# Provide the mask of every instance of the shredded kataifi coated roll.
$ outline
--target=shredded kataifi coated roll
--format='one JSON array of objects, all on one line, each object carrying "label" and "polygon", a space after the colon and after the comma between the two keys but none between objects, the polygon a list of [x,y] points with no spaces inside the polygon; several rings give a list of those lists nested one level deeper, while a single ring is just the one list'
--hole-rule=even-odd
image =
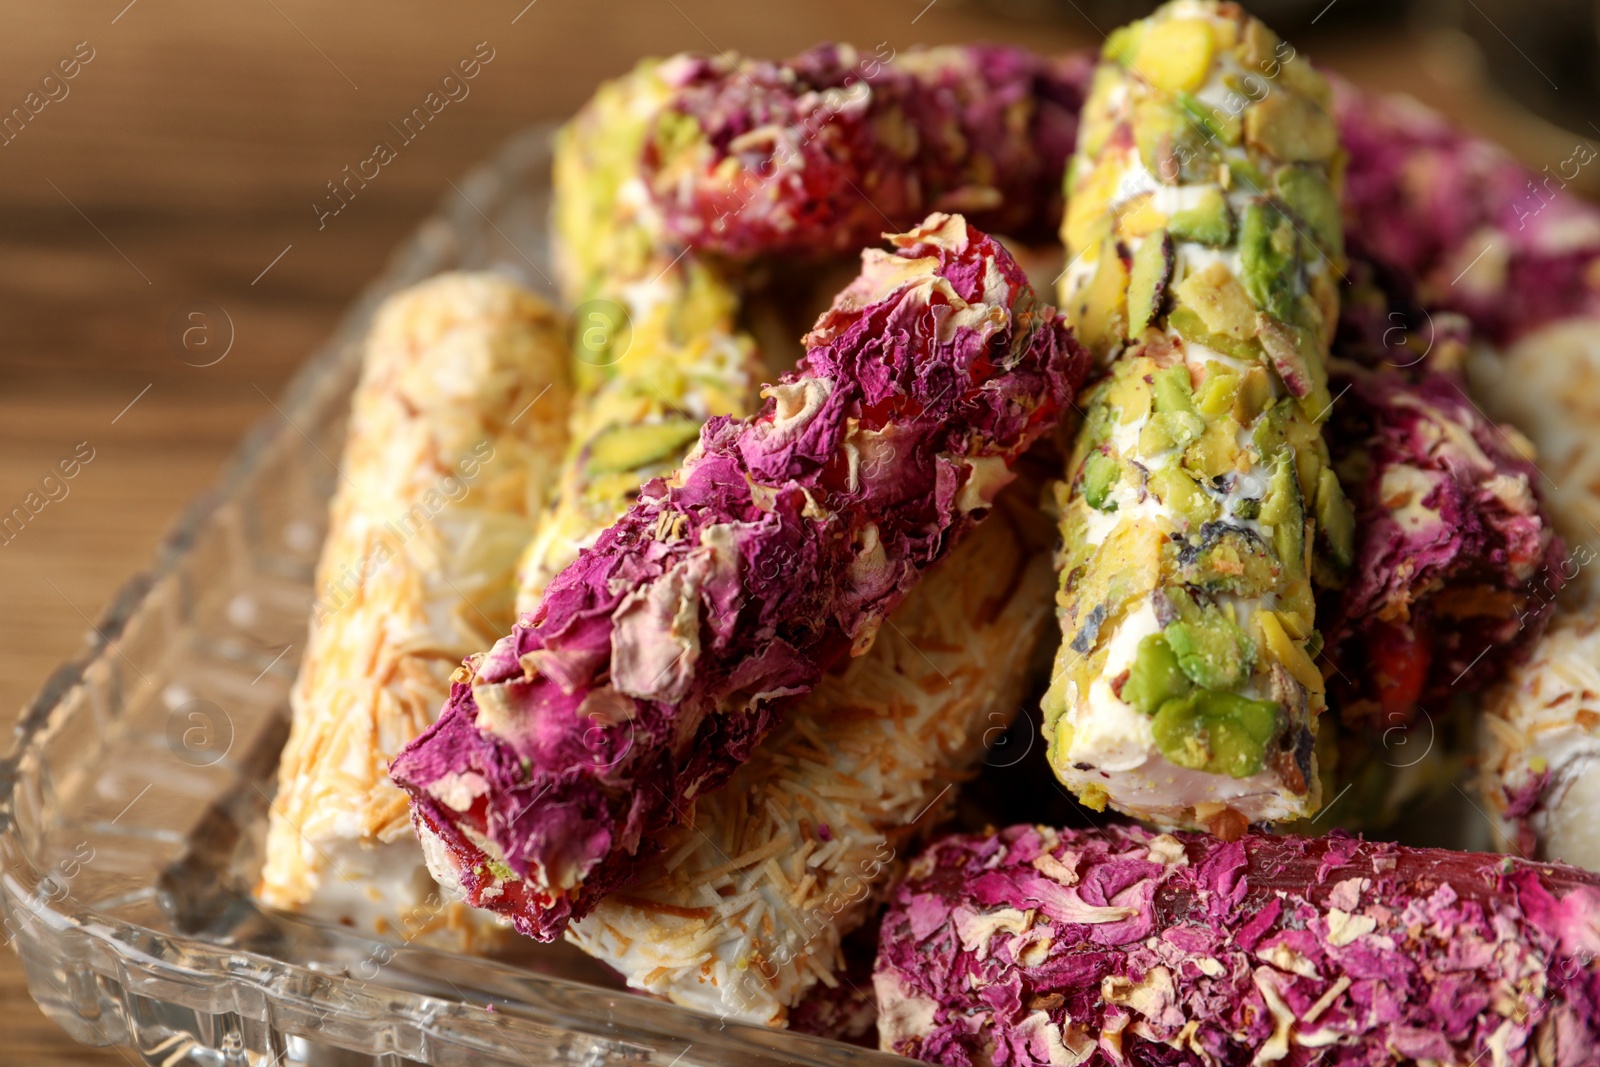
[{"label": "shredded kataifi coated roll", "polygon": [[[1493,816],[1503,849],[1600,870],[1600,678],[1600,613],[1590,609],[1558,612],[1528,661],[1513,668],[1508,677],[1488,695],[1481,733],[1482,794],[1489,813]],[[1592,562],[1592,554],[1573,559],[1573,564]]]},{"label": "shredded kataifi coated roll", "polygon": [[434,720],[463,659],[512,625],[512,572],[535,515],[550,498],[570,401],[564,323],[547,303],[508,280],[489,274],[449,274],[400,292],[378,309],[369,335],[316,584],[318,596],[301,670],[291,694],[293,725],[281,762],[258,895],[268,903],[352,923],[369,932],[401,929],[409,937],[460,918],[438,898],[409,825],[405,796],[387,780],[387,762]]},{"label": "shredded kataifi coated roll", "polygon": [[936,1063],[1017,1067],[1172,1065],[1191,1067],[1452,1065],[1578,1067],[1594,1063],[1600,1031],[1600,878],[1574,868],[1440,849],[1411,849],[1338,835],[1312,839],[1251,834],[1229,844],[1198,834],[1158,834],[1136,826],[1072,832],[1024,825],[990,836],[951,837],[935,843],[914,860],[883,921],[875,978],[882,1048]]}]

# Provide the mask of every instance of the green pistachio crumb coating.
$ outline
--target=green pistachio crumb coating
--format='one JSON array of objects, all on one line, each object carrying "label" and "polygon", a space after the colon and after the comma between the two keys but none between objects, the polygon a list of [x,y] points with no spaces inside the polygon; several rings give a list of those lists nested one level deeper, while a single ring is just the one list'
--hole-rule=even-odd
[{"label": "green pistachio crumb coating", "polygon": [[542,521],[518,568],[518,608],[526,613],[536,606],[546,583],[631,505],[643,483],[676,469],[710,416],[726,414],[742,417],[756,410],[758,385],[767,378],[753,339],[739,327],[740,294],[723,268],[668,241],[650,210],[641,170],[647,138],[668,135],[655,124],[672,95],[670,61],[646,60],[625,76],[606,84],[558,135],[554,161],[555,267],[563,298],[573,309],[574,371],[581,392],[572,407],[569,452],[562,467],[558,501]]},{"label": "green pistachio crumb coating", "polygon": [[1044,709],[1052,766],[1083,800],[1163,823],[1220,829],[1311,814],[1321,803],[1312,747],[1325,689],[1317,666],[1313,583],[1337,584],[1350,563],[1351,510],[1330,470],[1321,428],[1331,406],[1325,361],[1336,323],[1343,262],[1337,190],[1342,161],[1325,82],[1293,48],[1232,3],[1177,0],[1109,38],[1083,115],[1077,152],[1068,170],[1062,234],[1070,265],[1060,281],[1060,303],[1105,371],[1085,403],[1086,417],[1057,496],[1062,518],[1060,614],[1064,637]]}]

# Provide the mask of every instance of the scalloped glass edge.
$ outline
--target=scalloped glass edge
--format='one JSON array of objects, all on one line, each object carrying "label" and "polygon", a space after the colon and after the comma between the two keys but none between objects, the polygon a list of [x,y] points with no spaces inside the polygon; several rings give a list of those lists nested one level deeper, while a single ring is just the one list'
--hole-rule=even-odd
[{"label": "scalloped glass edge", "polygon": [[[40,1009],[83,1044],[132,1046],[149,1064],[260,1065],[595,1065],[887,1065],[908,1060],[840,1043],[740,1024],[581,980],[591,963],[565,945],[537,946],[518,965],[386,941],[258,909],[243,891],[287,723],[286,700],[311,599],[311,580],[343,435],[344,414],[359,366],[359,343],[375,306],[390,293],[445,269],[495,269],[549,294],[547,228],[551,124],[522,131],[456,185],[347,312],[334,335],[293,378],[272,417],[252,428],[218,485],[192,503],[165,538],[152,568],[125,584],[97,624],[84,653],[55,670],[23,713],[0,769],[0,917]],[[189,734],[204,727],[206,745],[192,750]]]}]

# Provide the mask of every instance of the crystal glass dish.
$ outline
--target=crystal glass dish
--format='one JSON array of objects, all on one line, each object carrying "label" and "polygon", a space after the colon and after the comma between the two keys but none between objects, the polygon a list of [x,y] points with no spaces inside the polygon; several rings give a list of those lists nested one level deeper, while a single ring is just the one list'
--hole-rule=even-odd
[{"label": "crystal glass dish", "polygon": [[0,767],[0,902],[6,939],[22,958],[31,992],[45,1013],[84,1043],[131,1045],[150,1065],[508,1065],[842,1065],[906,1063],[904,1059],[825,1040],[734,1023],[628,993],[603,969],[571,946],[522,944],[515,960],[491,960],[355,935],[346,929],[262,910],[251,900],[279,752],[288,731],[287,696],[302,649],[317,560],[365,328],[376,303],[395,290],[446,269],[497,269],[550,293],[547,232],[551,128],[528,129],[460,183],[351,309],[334,337],[293,380],[275,418],[251,431],[220,486],[194,503],[164,543],[154,567],[125,586],[99,623],[89,651],[56,670],[24,714]]}]

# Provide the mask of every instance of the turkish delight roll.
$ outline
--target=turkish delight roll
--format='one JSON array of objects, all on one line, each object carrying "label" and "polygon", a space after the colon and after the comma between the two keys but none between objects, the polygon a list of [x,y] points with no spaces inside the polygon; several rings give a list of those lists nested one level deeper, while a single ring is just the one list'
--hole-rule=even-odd
[{"label": "turkish delight roll", "polygon": [[1023,238],[1046,235],[1060,218],[1060,175],[1070,154],[1090,66],[1081,55],[1053,60],[1016,47],[985,45],[894,50],[885,43],[867,55],[847,45],[823,45],[779,63],[715,55],[686,60],[645,155],[646,179],[667,232],[690,247],[738,259],[777,254],[817,257],[854,251],[875,242],[884,229],[912,224],[931,211],[961,211],[980,228]]},{"label": "turkish delight roll", "polygon": [[1144,819],[1235,834],[1250,823],[1305,817],[1320,806],[1313,742],[1325,689],[1318,665],[1313,582],[1337,584],[1351,560],[1351,516],[1321,433],[1331,408],[1325,358],[1337,322],[1342,243],[1336,186],[1338,143],[1324,80],[1273,33],[1234,4],[1180,0],[1113,34],[1103,51],[1068,177],[1062,305],[1084,342],[1110,369],[1086,400],[1086,417],[1059,493],[1062,647],[1044,709],[1051,764],[1062,781],[1093,809],[1109,806]]},{"label": "turkish delight roll", "polygon": [[564,322],[547,303],[509,281],[490,274],[445,274],[391,297],[377,312],[366,345],[325,546],[316,573],[317,598],[301,669],[291,693],[292,729],[280,763],[258,895],[269,904],[347,922],[370,933],[402,931],[408,937],[459,923],[461,907],[439,900],[410,829],[405,798],[386,778],[387,762],[435,719],[462,659],[512,625],[511,574],[535,516],[550,498],[570,400]]},{"label": "turkish delight roll", "polygon": [[1022,824],[992,836],[953,837],[934,843],[914,860],[883,921],[875,975],[881,1047],[933,1063],[1032,1065],[1184,1064],[1229,1067],[1274,1063],[1297,1065],[1496,1064],[1505,1067],[1576,1067],[1593,1062],[1600,1026],[1600,877],[1572,868],[1441,849],[1412,849],[1336,835],[1315,839],[1251,834],[1228,844],[1197,834],[1160,834],[1134,826],[1069,832]]},{"label": "turkish delight roll", "polygon": [[1348,156],[1342,200],[1347,232],[1363,252],[1416,278],[1423,302],[1465,313],[1488,339],[1504,346],[1560,319],[1600,317],[1600,208],[1566,188],[1597,155],[1590,145],[1578,141],[1566,157],[1535,171],[1522,165],[1503,148],[1472,135],[1408,97],[1366,92],[1333,77],[1334,111]]},{"label": "turkish delight roll", "polygon": [[1544,630],[1561,584],[1565,548],[1539,503],[1537,470],[1516,446],[1525,444],[1518,431],[1489,421],[1466,395],[1458,375],[1430,371],[1413,377],[1341,363],[1334,374],[1334,387],[1343,390],[1330,429],[1335,461],[1355,505],[1357,562],[1326,626],[1329,655],[1340,666],[1341,716],[1381,718],[1386,727],[1409,724],[1419,702],[1442,704],[1459,688],[1481,690],[1505,674]]},{"label": "turkish delight roll", "polygon": [[741,292],[735,274],[671,240],[648,205],[642,165],[644,147],[673,96],[687,60],[649,61],[603,87],[557,137],[554,162],[554,258],[558,283],[574,314],[572,341],[579,395],[571,410],[570,447],[562,465],[556,506],[541,519],[517,569],[517,607],[524,613],[535,609],[547,583],[636,500],[641,484],[672,471],[697,440],[702,423],[716,415],[748,416],[758,405],[757,389],[767,375],[753,338],[740,327]]},{"label": "turkish delight roll", "polygon": [[460,885],[471,903],[509,916],[526,935],[549,941],[627,878],[636,861],[660,848],[659,832],[687,817],[687,805],[725,780],[778,720],[778,701],[810,691],[840,656],[866,652],[881,624],[921,574],[988,510],[1017,457],[1067,411],[1087,360],[1051,307],[1039,303],[1005,249],[957,216],[934,215],[918,228],[893,238],[896,252],[864,252],[862,272],[816,324],[800,367],[770,388],[762,414],[746,420],[712,419],[680,471],[647,487],[639,502],[548,586],[537,612],[463,671],[441,720],[394,761],[391,776],[409,793],[435,876]]}]

